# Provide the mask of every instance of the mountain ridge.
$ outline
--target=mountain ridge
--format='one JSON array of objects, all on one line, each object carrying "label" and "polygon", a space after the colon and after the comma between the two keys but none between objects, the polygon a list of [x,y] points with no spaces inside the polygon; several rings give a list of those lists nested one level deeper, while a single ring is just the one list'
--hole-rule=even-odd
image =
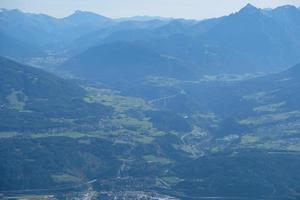
[{"label": "mountain ridge", "polygon": [[106,116],[111,112],[111,108],[98,104],[89,104],[84,101],[84,97],[86,96],[86,91],[75,83],[69,80],[65,80],[42,70],[24,65],[3,57],[0,57],[0,89],[1,93],[0,100],[1,108],[0,117],[2,122],[0,126],[0,131],[16,131],[41,130],[60,128],[70,128],[70,126],[76,127],[80,123],[71,123],[65,119],[75,117],[79,118],[95,117],[96,119],[102,116]]}]

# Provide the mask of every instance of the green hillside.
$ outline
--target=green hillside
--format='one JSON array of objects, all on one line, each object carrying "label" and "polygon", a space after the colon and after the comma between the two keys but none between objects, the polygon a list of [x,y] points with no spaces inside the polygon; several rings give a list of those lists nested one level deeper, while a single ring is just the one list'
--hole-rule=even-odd
[{"label": "green hillside", "polygon": [[73,125],[78,125],[86,123],[90,123],[93,124],[103,117],[107,116],[110,112],[111,108],[98,104],[91,104],[84,101],[86,94],[85,90],[71,81],[65,80],[38,69],[23,65],[2,57],[0,59],[0,103],[1,107],[0,118],[1,122],[0,129],[2,131],[21,131],[47,129],[58,128],[67,128]]}]

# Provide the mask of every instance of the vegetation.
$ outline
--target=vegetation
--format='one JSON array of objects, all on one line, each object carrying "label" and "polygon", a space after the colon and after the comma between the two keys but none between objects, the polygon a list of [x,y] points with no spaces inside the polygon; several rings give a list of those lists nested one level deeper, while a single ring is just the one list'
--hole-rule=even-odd
[{"label": "vegetation", "polygon": [[87,124],[94,126],[101,118],[109,116],[112,110],[111,108],[98,103],[88,104],[82,100],[86,95],[86,91],[74,83],[70,81],[62,79],[38,69],[22,65],[13,61],[4,58],[0,58],[0,105],[0,121],[2,122],[0,126],[0,131],[32,131],[69,128],[73,128]]},{"label": "vegetation", "polygon": [[158,163],[162,165],[167,165],[171,163],[172,163],[172,161],[166,158],[161,157],[157,157],[153,155],[145,155],[144,158],[147,162],[152,163]]},{"label": "vegetation", "polygon": [[[286,6],[275,9],[261,10],[249,5],[236,13],[223,17],[201,21],[180,19],[130,20],[115,20],[87,12],[77,12],[67,18],[57,19],[46,15],[26,14],[16,10],[0,10],[0,54],[18,60],[18,62],[0,56],[0,193],[8,194],[17,198],[40,199],[91,199],[94,193],[101,199],[134,199],[151,197],[159,199],[169,199],[165,197],[156,197],[158,193],[181,199],[191,199],[217,197],[228,199],[299,199],[300,189],[300,156],[300,64],[285,70],[300,61],[300,30],[298,25],[300,21],[299,8]],[[19,63],[32,63],[56,74],[25,65]]]}]

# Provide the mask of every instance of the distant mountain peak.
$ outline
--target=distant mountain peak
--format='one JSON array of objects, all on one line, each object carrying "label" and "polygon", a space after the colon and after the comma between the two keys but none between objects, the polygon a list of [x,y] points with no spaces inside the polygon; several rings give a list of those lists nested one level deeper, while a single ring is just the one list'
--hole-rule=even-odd
[{"label": "distant mountain peak", "polygon": [[257,9],[255,6],[249,3],[243,8],[247,8],[250,9],[248,8],[253,9]]},{"label": "distant mountain peak", "polygon": [[79,10],[77,10],[71,15],[99,15],[97,14],[92,12]]},{"label": "distant mountain peak", "polygon": [[273,10],[277,11],[275,10],[289,11],[294,11],[298,12],[299,10],[300,9],[293,5],[285,5],[283,6],[277,7],[277,8]]},{"label": "distant mountain peak", "polygon": [[285,71],[284,73],[288,73],[290,75],[299,77],[300,75],[300,63],[298,64],[297,64],[294,66]]},{"label": "distant mountain peak", "polygon": [[75,12],[67,17],[65,18],[75,18],[88,17],[92,17],[93,19],[97,18],[110,19],[106,17],[93,12],[86,11],[76,10]]},{"label": "distant mountain peak", "polygon": [[69,17],[80,16],[94,16],[103,17],[105,16],[99,15],[96,13],[90,12],[88,11],[76,10],[74,13],[69,16]]},{"label": "distant mountain peak", "polygon": [[0,12],[7,13],[23,13],[21,10],[17,9],[10,9],[0,8]]},{"label": "distant mountain peak", "polygon": [[249,3],[238,12],[240,13],[247,13],[251,14],[260,12],[260,10],[256,7]]},{"label": "distant mountain peak", "polygon": [[297,10],[297,7],[293,5],[283,5],[285,6],[281,6],[277,8],[291,9],[295,9],[296,8]]},{"label": "distant mountain peak", "polygon": [[104,16],[100,15],[99,14],[87,11],[76,10],[74,13],[64,18],[64,20],[66,20],[72,23],[78,24],[85,23],[93,23],[106,22],[104,23],[111,21],[111,19]]},{"label": "distant mountain peak", "polygon": [[15,11],[22,12],[18,9],[12,9],[0,8],[0,11],[4,12],[5,11]]}]

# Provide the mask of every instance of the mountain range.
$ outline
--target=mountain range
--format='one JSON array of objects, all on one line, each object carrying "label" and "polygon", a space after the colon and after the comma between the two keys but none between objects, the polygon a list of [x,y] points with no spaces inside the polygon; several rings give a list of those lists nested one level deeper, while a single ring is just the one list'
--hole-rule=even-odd
[{"label": "mountain range", "polygon": [[300,148],[300,10],[294,6],[283,6],[273,9],[260,9],[249,4],[237,12],[223,17],[201,20],[194,20],[141,16],[118,19],[113,19],[90,12],[80,11],[63,18],[55,18],[47,15],[27,13],[17,10],[0,9],[0,198],[13,199],[135,199],[142,197],[149,199],[280,199],[297,200],[300,196],[299,152]]},{"label": "mountain range", "polygon": [[[120,21],[104,17],[93,13],[78,11],[67,17],[59,19],[44,15],[24,13],[18,10],[3,10],[0,14],[1,25],[0,32],[11,39],[6,40],[1,49],[2,55],[22,59],[29,63],[39,60],[46,60],[51,57],[55,64],[79,55],[98,45],[117,42],[123,42],[136,43],[158,53],[181,60],[187,65],[194,64],[194,72],[199,76],[206,74],[218,74],[227,73],[232,74],[255,73],[268,73],[285,69],[300,62],[299,57],[299,22],[300,10],[293,6],[284,6],[268,10],[259,9],[249,4],[237,12],[227,16],[199,21],[195,20],[174,19],[166,20],[156,18],[149,20],[136,20],[132,18]],[[13,46],[20,46],[24,48],[13,48],[18,49],[14,57],[9,50]],[[23,32],[21,36],[18,31]]]}]

